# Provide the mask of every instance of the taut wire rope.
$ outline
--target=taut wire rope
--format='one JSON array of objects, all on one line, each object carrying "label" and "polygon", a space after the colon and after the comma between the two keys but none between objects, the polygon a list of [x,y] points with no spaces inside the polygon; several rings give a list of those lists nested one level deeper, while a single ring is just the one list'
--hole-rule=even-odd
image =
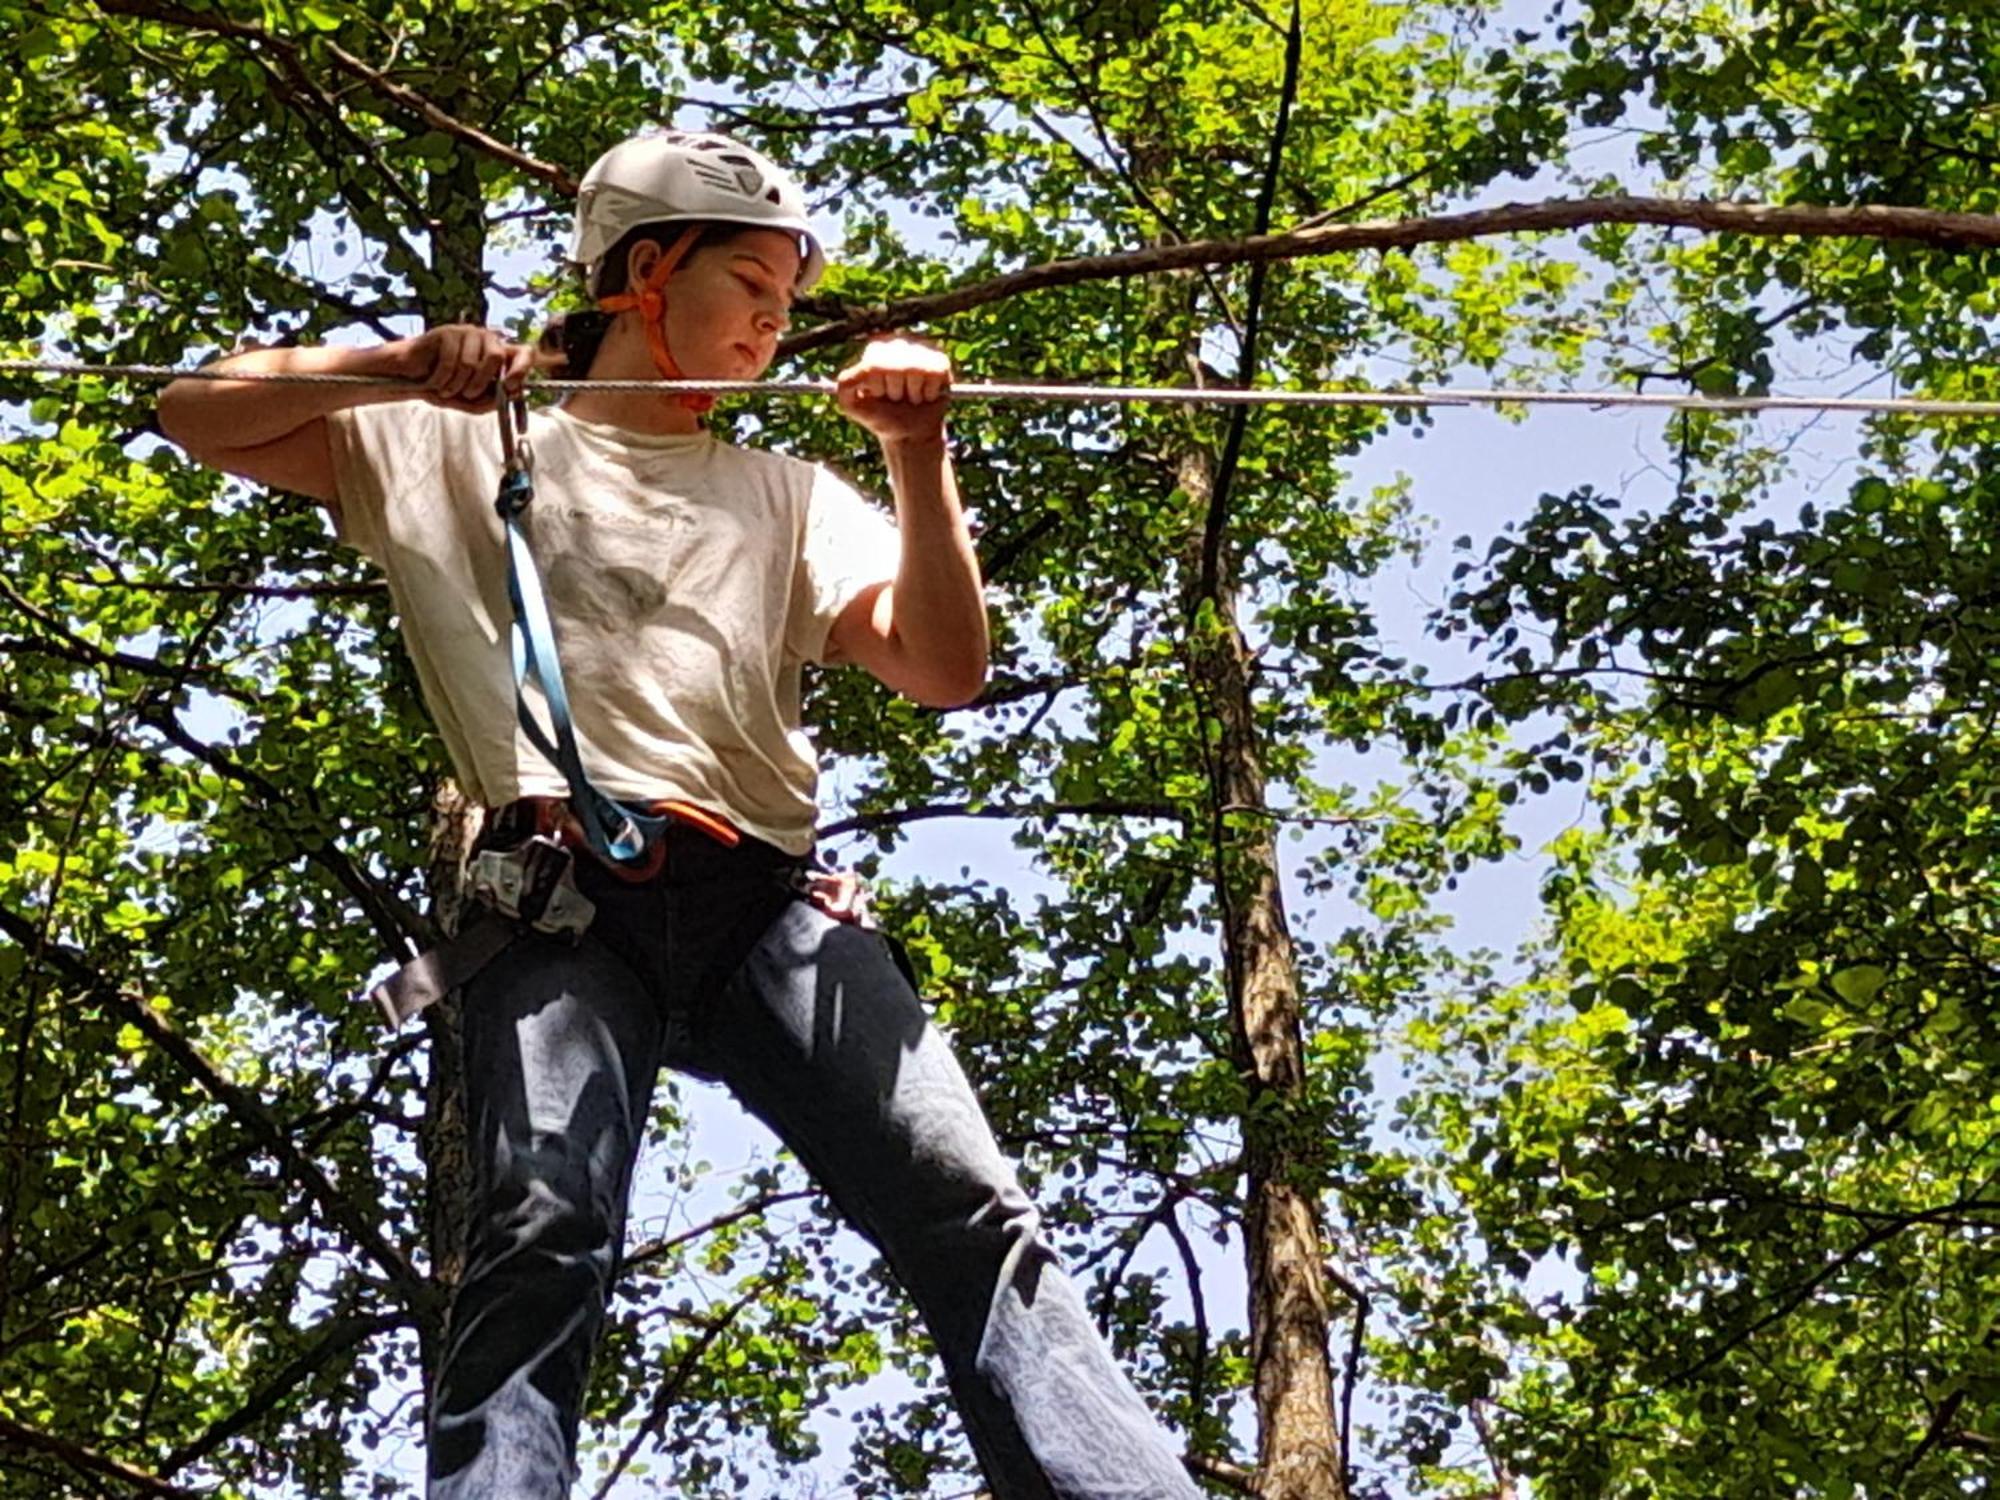
[{"label": "taut wire rope", "polygon": [[[2000,401],[1789,395],[1713,396],[1615,391],[1573,391],[1464,387],[1419,387],[1403,390],[1308,390],[1214,387],[1137,387],[1050,383],[969,382],[953,385],[948,398],[955,402],[1047,401],[1086,404],[1165,404],[1235,406],[1412,408],[1546,405],[1751,413],[1771,411],[1824,411],[1940,418],[2000,417]],[[0,375],[30,375],[163,382],[185,379],[423,390],[421,382],[348,374],[293,372],[234,372],[152,365],[0,360]],[[831,396],[836,389],[832,380],[568,380],[535,378],[527,382],[528,393],[655,391],[664,394]]]}]

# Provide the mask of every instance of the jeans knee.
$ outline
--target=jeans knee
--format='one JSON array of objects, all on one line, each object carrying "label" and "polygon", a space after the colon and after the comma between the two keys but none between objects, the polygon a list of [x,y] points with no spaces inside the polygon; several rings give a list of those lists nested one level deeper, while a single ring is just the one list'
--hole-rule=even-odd
[{"label": "jeans knee", "polygon": [[543,1274],[552,1271],[588,1272],[595,1280],[608,1284],[613,1255],[622,1234],[621,1184],[566,1141],[556,1137],[507,1153],[483,1201],[476,1209],[469,1248],[474,1275]]}]

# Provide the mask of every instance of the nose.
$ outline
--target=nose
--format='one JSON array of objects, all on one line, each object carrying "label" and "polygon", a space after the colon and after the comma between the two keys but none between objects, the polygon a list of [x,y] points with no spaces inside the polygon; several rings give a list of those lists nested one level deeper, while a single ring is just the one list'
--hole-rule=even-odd
[{"label": "nose", "polygon": [[789,313],[779,308],[764,308],[757,313],[756,320],[760,331],[774,335],[783,333],[790,327]]}]

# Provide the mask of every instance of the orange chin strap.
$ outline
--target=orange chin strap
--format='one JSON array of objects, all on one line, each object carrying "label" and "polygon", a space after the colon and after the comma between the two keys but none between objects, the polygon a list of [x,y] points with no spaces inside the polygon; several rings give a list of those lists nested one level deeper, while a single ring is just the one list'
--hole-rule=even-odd
[{"label": "orange chin strap", "polygon": [[[686,230],[661,256],[638,291],[598,299],[598,308],[610,312],[638,310],[654,362],[663,379],[677,380],[686,378],[670,352],[664,327],[666,283],[700,237],[703,230],[698,226]],[[698,414],[708,412],[716,403],[716,397],[708,394],[682,394],[676,398],[681,406]]]}]

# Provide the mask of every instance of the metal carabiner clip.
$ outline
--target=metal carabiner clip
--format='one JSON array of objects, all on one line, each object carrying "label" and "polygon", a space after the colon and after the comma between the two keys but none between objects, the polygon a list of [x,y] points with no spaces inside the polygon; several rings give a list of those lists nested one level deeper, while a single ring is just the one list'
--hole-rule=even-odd
[{"label": "metal carabiner clip", "polygon": [[495,403],[500,429],[503,463],[509,472],[531,472],[533,457],[528,437],[528,409],[525,390],[511,393],[503,387],[496,389]]}]

